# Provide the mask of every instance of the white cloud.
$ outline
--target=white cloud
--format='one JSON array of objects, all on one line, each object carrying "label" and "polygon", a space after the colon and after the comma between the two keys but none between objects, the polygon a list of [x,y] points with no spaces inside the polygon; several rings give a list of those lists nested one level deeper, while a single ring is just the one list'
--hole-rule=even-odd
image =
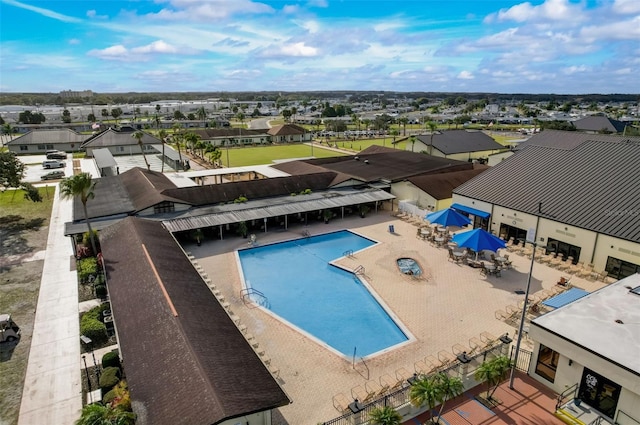
[{"label": "white cloud", "polygon": [[303,42],[294,43],[286,44],[276,47],[269,48],[261,52],[260,56],[268,58],[273,57],[312,57],[317,56],[319,51],[316,47],[308,46]]},{"label": "white cloud", "polygon": [[117,59],[123,56],[128,54],[128,50],[122,45],[115,45],[102,49],[93,49],[88,52],[88,55],[98,57],[104,59]]},{"label": "white cloud", "polygon": [[163,54],[170,53],[172,54],[179,53],[179,50],[175,47],[166,43],[162,40],[157,40],[145,46],[136,47],[131,49],[131,52],[137,54],[142,54],[159,53]]},{"label": "white cloud", "polygon": [[615,22],[586,26],[581,29],[580,36],[587,40],[607,39],[610,40],[640,40],[640,15],[631,19]]},{"label": "white cloud", "polygon": [[86,16],[91,19],[108,19],[108,16],[106,15],[98,15],[96,10],[89,10],[86,12]]},{"label": "white cloud", "polygon": [[76,38],[73,38],[68,40],[68,44],[73,45],[77,45],[81,43],[81,41],[80,40]]},{"label": "white cloud", "polygon": [[637,0],[615,0],[612,8],[615,13],[622,14],[629,14],[640,13],[640,2]]},{"label": "white cloud", "polygon": [[488,23],[495,21],[502,22],[506,21],[525,22],[534,21],[532,22],[545,21],[556,21],[573,22],[582,21],[584,17],[583,5],[570,3],[568,0],[547,0],[540,5],[535,6],[528,2],[522,3],[489,15],[484,19]]},{"label": "white cloud", "polygon": [[574,65],[572,66],[566,67],[562,69],[562,72],[566,75],[572,75],[578,73],[582,73],[589,70],[588,66],[583,65],[579,65],[579,66]]},{"label": "white cloud", "polygon": [[30,5],[20,2],[13,0],[3,0],[3,3],[7,4],[27,10],[28,10],[47,17],[64,22],[73,23],[77,23],[82,22],[80,19],[66,15],[55,12],[51,10]]},{"label": "white cloud", "polygon": [[255,2],[248,0],[235,0],[231,1],[221,0],[168,0],[169,7],[147,16],[165,20],[182,21],[188,22],[199,21],[221,20],[236,15],[266,14],[275,12],[273,8],[267,4]]},{"label": "white cloud", "polygon": [[466,70],[462,71],[457,75],[458,80],[459,79],[469,80],[475,78],[471,72]]}]

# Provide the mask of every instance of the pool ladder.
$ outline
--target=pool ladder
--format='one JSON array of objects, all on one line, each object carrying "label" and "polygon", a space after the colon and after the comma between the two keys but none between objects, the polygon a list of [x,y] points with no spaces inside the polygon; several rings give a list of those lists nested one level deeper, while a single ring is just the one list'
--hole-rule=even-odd
[{"label": "pool ladder", "polygon": [[[269,302],[267,297],[261,292],[253,288],[245,288],[240,293],[243,301],[246,306],[252,301],[259,305],[264,307],[269,308]],[[258,297],[251,297],[255,295]]]},{"label": "pool ladder", "polygon": [[353,273],[356,275],[365,275],[365,270],[364,266],[360,265],[354,269]]},{"label": "pool ladder", "polygon": [[350,249],[343,252],[343,256],[345,257],[352,258],[354,257],[353,250]]}]

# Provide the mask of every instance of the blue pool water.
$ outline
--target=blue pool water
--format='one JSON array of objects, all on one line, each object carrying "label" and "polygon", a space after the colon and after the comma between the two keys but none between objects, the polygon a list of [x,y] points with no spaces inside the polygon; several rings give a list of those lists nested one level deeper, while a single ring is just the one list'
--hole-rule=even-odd
[{"label": "blue pool water", "polygon": [[358,278],[351,273],[328,263],[342,256],[348,250],[356,252],[376,243],[346,230],[323,235],[248,249],[238,251],[246,286],[262,292],[267,299],[253,299],[280,317],[315,337],[346,356],[352,356],[355,348],[357,357],[363,357],[408,340],[407,337]]}]

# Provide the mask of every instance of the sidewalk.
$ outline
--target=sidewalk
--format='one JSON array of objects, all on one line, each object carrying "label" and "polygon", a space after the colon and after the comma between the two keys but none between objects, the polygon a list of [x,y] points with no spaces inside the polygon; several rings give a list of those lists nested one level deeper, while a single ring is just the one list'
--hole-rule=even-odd
[{"label": "sidewalk", "polygon": [[71,271],[71,262],[73,251],[69,240],[64,235],[64,223],[72,220],[72,199],[63,200],[59,198],[59,188],[57,184],[52,210],[49,232],[39,293],[31,345],[26,373],[18,425],[30,425],[35,424],[72,425],[79,417],[82,406],[81,393],[81,376],[78,361],[80,353],[77,279],[75,271]]}]

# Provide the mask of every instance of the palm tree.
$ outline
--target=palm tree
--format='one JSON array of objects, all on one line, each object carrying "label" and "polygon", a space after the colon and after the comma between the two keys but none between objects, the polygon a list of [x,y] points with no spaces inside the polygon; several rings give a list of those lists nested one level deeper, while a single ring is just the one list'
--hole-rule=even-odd
[{"label": "palm tree", "polygon": [[439,408],[437,423],[440,423],[440,418],[442,415],[446,401],[450,400],[456,397],[464,392],[464,386],[460,378],[456,377],[452,377],[444,373],[440,373],[438,376],[439,385],[441,390],[441,399],[440,410]]},{"label": "palm tree", "polygon": [[432,155],[433,143],[433,137],[437,129],[437,125],[435,122],[431,121],[430,120],[427,124],[430,130],[430,140],[429,151],[429,155]]},{"label": "palm tree", "polygon": [[389,406],[374,408],[369,414],[369,418],[370,424],[381,425],[398,425],[401,423],[402,417],[396,410]]},{"label": "palm tree", "polygon": [[402,117],[398,119],[398,121],[403,127],[403,136],[406,136],[406,127],[409,121],[407,117]]},{"label": "palm tree", "polygon": [[479,381],[486,381],[488,386],[487,391],[487,400],[491,400],[493,395],[512,366],[511,361],[507,356],[499,356],[489,361],[485,361],[479,366],[474,375],[475,379]]},{"label": "palm tree", "polygon": [[135,425],[136,414],[121,409],[94,403],[95,404],[89,404],[83,407],[80,419],[75,422],[75,425]]},{"label": "palm tree", "polygon": [[132,137],[136,139],[138,144],[139,145],[146,165],[149,171],[150,171],[150,165],[146,157],[146,155],[144,151],[144,146],[142,142],[142,138],[144,137],[144,132],[138,130],[132,134]]},{"label": "palm tree", "polygon": [[415,406],[421,406],[427,403],[429,414],[429,422],[433,423],[432,416],[432,412],[436,405],[441,401],[442,393],[437,377],[427,377],[425,376],[414,382],[411,386],[409,395],[411,403]]},{"label": "palm tree", "polygon": [[206,110],[204,106],[202,106],[196,110],[196,115],[203,123],[203,127],[205,127],[206,117],[207,119],[207,114]]},{"label": "palm tree", "polygon": [[162,161],[161,170],[162,174],[164,172],[165,158],[165,145],[168,134],[165,129],[163,129],[158,132],[158,136],[160,139],[162,143]]},{"label": "palm tree", "polygon": [[182,136],[181,131],[182,127],[180,123],[176,123],[172,125],[173,133],[173,140],[177,148],[179,156],[179,162],[181,166],[182,164],[181,147],[182,140]]},{"label": "palm tree", "polygon": [[414,152],[414,146],[416,141],[416,137],[417,136],[413,135],[411,136],[410,137],[411,147],[411,151]]},{"label": "palm tree", "polygon": [[95,197],[94,189],[97,182],[93,182],[90,174],[85,172],[63,179],[60,184],[60,193],[62,198],[67,198],[78,197],[82,201],[84,216],[87,223],[92,249],[94,255],[98,254],[94,237],[94,233],[92,228],[87,210],[87,201]]}]

